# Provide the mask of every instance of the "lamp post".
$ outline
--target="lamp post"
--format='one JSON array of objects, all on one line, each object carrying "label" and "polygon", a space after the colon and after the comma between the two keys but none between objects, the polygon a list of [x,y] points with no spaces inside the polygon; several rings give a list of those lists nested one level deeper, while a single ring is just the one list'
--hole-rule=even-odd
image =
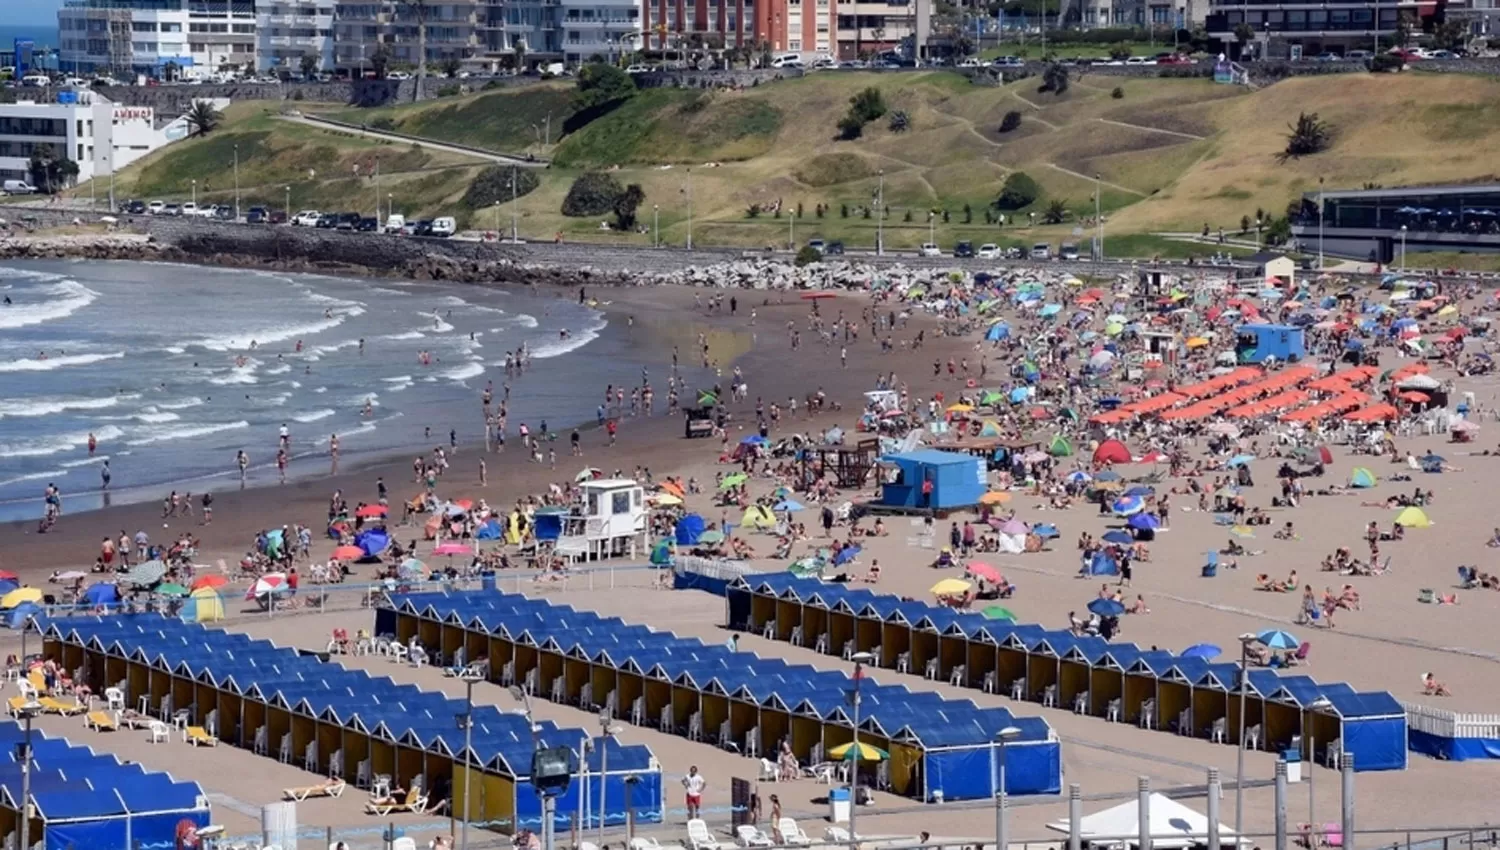
[{"label": "lamp post", "polygon": [[878,171],[878,183],[876,199],[877,225],[877,239],[876,252],[877,256],[883,256],[883,222],[884,216],[883,193],[883,168]]},{"label": "lamp post", "polygon": [[604,837],[606,813],[608,738],[618,730],[612,726],[612,718],[607,709],[600,710],[599,717],[601,732],[599,745],[600,757],[600,789],[598,806],[599,812],[598,835],[597,841],[600,848],[606,846]]},{"label": "lamp post", "polygon": [[[513,699],[522,704],[522,712],[531,731],[534,755],[540,748],[540,726],[535,722],[529,694],[521,687],[513,685],[508,688],[508,693]],[[545,795],[543,802],[542,836],[543,850],[552,850],[554,798]]]},{"label": "lamp post", "polygon": [[[1308,787],[1308,804],[1309,808],[1308,821],[1311,830],[1317,830],[1317,823],[1315,818],[1314,772],[1317,763],[1315,726],[1308,722],[1307,731],[1309,744],[1308,751],[1307,775]],[[1332,705],[1331,701],[1321,696],[1304,708],[1304,717],[1330,709]]]},{"label": "lamp post", "polygon": [[192,195],[192,199],[196,212],[196,190],[197,182],[196,178],[191,180]]},{"label": "lamp post", "polygon": [[791,210],[788,215],[789,231],[789,236],[788,251],[795,253],[796,249],[795,244],[795,210]]},{"label": "lamp post", "polygon": [[41,704],[32,698],[23,705],[18,712],[24,727],[24,735],[20,754],[22,787],[21,791],[20,838],[20,847],[25,848],[30,847],[29,830],[32,807],[30,793],[31,782],[32,724],[33,718],[41,712]]},{"label": "lamp post", "polygon": [[388,217],[395,214],[394,209],[393,193],[387,193],[387,213]]},{"label": "lamp post", "polygon": [[1407,225],[1402,225],[1400,229],[1401,248],[1400,257],[1400,270],[1404,273],[1405,269],[1406,255],[1406,243]]},{"label": "lamp post", "polygon": [[687,202],[687,225],[686,248],[692,251],[692,206],[693,202],[692,179],[692,172],[690,168],[687,171],[687,182],[686,186]]},{"label": "lamp post", "polygon": [[993,739],[998,751],[992,759],[992,784],[995,795],[995,824],[996,850],[1008,850],[1008,796],[1005,788],[1006,774],[1005,749],[1007,741],[1015,739],[1022,733],[1018,727],[1008,726],[998,731]]},{"label": "lamp post", "polygon": [[235,218],[237,222],[241,213],[241,205],[238,175],[238,143],[234,143],[234,154],[233,175],[235,194]]},{"label": "lamp post", "polygon": [[290,211],[290,186],[288,185],[284,187],[285,193],[285,200],[284,209],[288,224],[291,220]]},{"label": "lamp post", "polygon": [[501,202],[497,200],[493,203],[494,217],[494,229],[498,239],[498,235],[500,226],[500,212]]},{"label": "lamp post", "polygon": [[[472,675],[467,675],[463,678],[466,688],[466,708],[464,714],[458,716],[458,723],[464,731],[464,787],[462,803],[462,819],[459,836],[459,850],[467,850],[467,833],[470,816],[470,790],[472,782],[472,728],[473,694],[474,685],[483,679]],[[454,815],[450,804],[450,833],[451,835]]]},{"label": "lamp post", "polygon": [[1261,234],[1263,225],[1263,221],[1260,217],[1255,220],[1256,235],[1257,234],[1256,246],[1257,252],[1261,250],[1262,245],[1261,242]]},{"label": "lamp post", "polygon": [[934,212],[930,210],[928,213],[929,235],[929,243],[936,245],[935,244],[935,220],[936,216]]},{"label": "lamp post", "polygon": [[1255,634],[1246,633],[1239,636],[1241,650],[1238,680],[1239,700],[1239,716],[1237,746],[1237,758],[1235,800],[1235,834],[1242,835],[1242,820],[1243,808],[1245,713],[1246,700],[1248,659],[1249,646],[1257,639]]},{"label": "lamp post", "polygon": [[1318,210],[1318,267],[1321,272],[1325,266],[1324,247],[1324,178],[1320,176],[1319,181]]},{"label": "lamp post", "polygon": [[849,816],[851,844],[851,848],[857,848],[859,839],[856,829],[856,823],[858,808],[858,791],[860,751],[859,746],[860,701],[860,687],[863,676],[864,665],[876,661],[875,656],[868,652],[853,653],[850,659],[854,664],[852,697],[852,723],[853,727],[851,747],[850,800],[850,812]]},{"label": "lamp post", "polygon": [[1100,173],[1095,173],[1096,189],[1095,195],[1096,205],[1096,214],[1095,218],[1096,230],[1094,258],[1096,262],[1102,261],[1104,241],[1102,215],[1102,182]]},{"label": "lamp post", "polygon": [[659,204],[653,204],[653,247],[660,248],[659,215]]},{"label": "lamp post", "polygon": [[512,228],[511,239],[512,244],[518,243],[518,212],[517,208],[518,194],[518,166],[512,164],[511,184],[512,192],[511,217]]}]

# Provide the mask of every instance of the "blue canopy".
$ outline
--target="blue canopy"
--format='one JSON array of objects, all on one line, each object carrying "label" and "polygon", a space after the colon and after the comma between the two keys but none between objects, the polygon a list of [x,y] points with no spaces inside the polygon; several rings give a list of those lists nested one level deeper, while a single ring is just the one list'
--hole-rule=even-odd
[{"label": "blue canopy", "polygon": [[367,557],[376,557],[390,546],[391,541],[387,532],[381,528],[369,528],[359,533],[355,539],[355,544],[364,551]]},{"label": "blue canopy", "polygon": [[117,604],[120,598],[116,584],[100,582],[92,585],[86,589],[82,595],[82,599],[90,606],[98,606]]},{"label": "blue canopy", "polygon": [[688,546],[695,545],[705,530],[706,524],[703,518],[696,514],[688,514],[680,519],[675,526],[675,538],[679,546]]}]

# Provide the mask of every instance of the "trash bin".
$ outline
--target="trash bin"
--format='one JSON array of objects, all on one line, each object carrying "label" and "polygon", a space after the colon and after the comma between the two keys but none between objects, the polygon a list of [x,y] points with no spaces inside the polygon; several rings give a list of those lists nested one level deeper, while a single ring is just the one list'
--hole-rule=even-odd
[{"label": "trash bin", "polygon": [[1302,769],[1301,764],[1301,754],[1299,749],[1290,749],[1282,752],[1282,757],[1286,764],[1286,774],[1288,783],[1299,783],[1301,780]]},{"label": "trash bin", "polygon": [[493,592],[497,590],[497,586],[496,573],[492,570],[489,570],[480,572],[481,588],[482,591]]},{"label": "trash bin", "polygon": [[829,791],[829,821],[834,824],[846,823],[850,820],[851,804],[850,792],[848,788],[834,788]]}]

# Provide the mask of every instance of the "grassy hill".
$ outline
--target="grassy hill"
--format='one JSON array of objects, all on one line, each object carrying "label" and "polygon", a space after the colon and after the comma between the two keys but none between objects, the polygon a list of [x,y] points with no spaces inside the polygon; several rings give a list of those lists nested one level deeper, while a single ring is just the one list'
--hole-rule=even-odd
[{"label": "grassy hill", "polygon": [[[794,231],[798,243],[815,235],[859,245],[874,244],[877,223],[866,210],[881,185],[890,213],[883,226],[890,247],[910,247],[934,235],[946,247],[958,239],[1020,244],[1044,238],[1056,241],[1089,231],[1097,176],[1111,253],[1187,255],[1202,248],[1151,234],[1212,228],[1231,231],[1259,209],[1276,215],[1322,177],[1328,187],[1389,186],[1493,180],[1500,163],[1491,153],[1500,139],[1500,80],[1456,75],[1333,75],[1289,80],[1257,91],[1200,80],[1130,79],[1083,75],[1061,96],[1039,92],[1037,78],[998,87],[975,86],[954,73],[820,74],[730,92],[666,89],[646,91],[579,128],[569,88],[561,84],[497,91],[379,110],[327,109],[342,120],[386,121],[402,132],[511,152],[530,151],[553,159],[539,189],[519,202],[522,235],[650,242],[651,236],[601,231],[599,220],[563,218],[559,206],[573,178],[586,169],[610,169],[621,183],[640,183],[646,192],[642,223],[658,215],[665,241],[684,242],[691,196],[694,242],[785,246],[792,235],[787,215],[802,206]],[[286,125],[263,112],[236,112],[224,131],[168,149],[137,169],[137,196],[181,191],[197,173],[220,189],[230,138],[241,143],[241,183],[294,185],[294,205],[335,206],[368,187],[349,173],[377,153],[421,214],[442,210],[468,218],[458,201],[477,165],[404,145],[380,146],[354,137]],[[894,133],[883,119],[868,125],[861,140],[838,141],[835,126],[853,94],[870,85],[879,88],[889,108],[907,112],[910,129]],[[1280,161],[1288,126],[1301,111],[1318,113],[1335,131],[1332,150],[1298,160]],[[983,221],[1007,174],[1023,171],[1041,185],[1042,197],[1003,228]],[[1064,225],[1017,227],[1014,223],[1060,199],[1072,213]],[[1022,113],[1021,127],[1002,134],[1000,122],[1010,110]],[[750,216],[750,208],[772,209],[779,204],[784,213]],[[549,115],[552,145],[540,144]]]}]

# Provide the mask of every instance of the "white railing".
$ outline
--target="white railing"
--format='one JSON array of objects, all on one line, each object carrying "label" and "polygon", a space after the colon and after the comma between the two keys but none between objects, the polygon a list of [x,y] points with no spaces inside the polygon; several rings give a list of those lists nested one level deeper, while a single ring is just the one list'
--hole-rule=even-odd
[{"label": "white railing", "polygon": [[1488,739],[1500,739],[1500,714],[1461,713],[1418,704],[1402,704],[1406,711],[1409,729],[1419,731],[1439,737],[1453,739],[1471,738]]}]

